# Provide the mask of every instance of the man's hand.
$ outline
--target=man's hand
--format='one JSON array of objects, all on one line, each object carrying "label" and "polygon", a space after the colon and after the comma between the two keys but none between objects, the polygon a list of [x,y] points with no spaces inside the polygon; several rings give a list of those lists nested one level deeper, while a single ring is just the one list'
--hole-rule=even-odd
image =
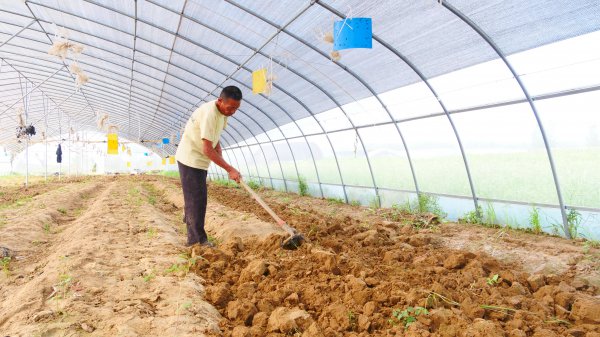
[{"label": "man's hand", "polygon": [[231,167],[231,168],[228,172],[229,179],[236,181],[238,183],[240,183],[241,178],[241,174],[235,168]]}]

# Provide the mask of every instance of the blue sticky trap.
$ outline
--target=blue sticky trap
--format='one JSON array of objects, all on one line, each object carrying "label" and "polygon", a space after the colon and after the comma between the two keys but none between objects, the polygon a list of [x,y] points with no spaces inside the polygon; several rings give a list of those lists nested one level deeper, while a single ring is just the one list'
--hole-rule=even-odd
[{"label": "blue sticky trap", "polygon": [[170,143],[170,139],[168,138],[162,138],[162,144],[166,144],[165,145]]},{"label": "blue sticky trap", "polygon": [[148,156],[148,153],[146,152],[145,151],[144,156]]},{"label": "blue sticky trap", "polygon": [[334,51],[353,48],[372,48],[372,18],[353,18],[344,20],[336,21],[334,23],[333,33],[334,39],[333,49]]}]

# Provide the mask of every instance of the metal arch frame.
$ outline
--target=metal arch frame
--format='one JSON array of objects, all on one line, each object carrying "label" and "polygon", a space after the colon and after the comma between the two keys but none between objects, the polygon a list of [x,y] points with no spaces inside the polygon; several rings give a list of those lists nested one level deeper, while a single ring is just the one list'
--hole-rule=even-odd
[{"label": "metal arch frame", "polygon": [[[357,80],[375,97],[387,114],[392,122],[394,119],[386,105],[381,100],[372,87],[357,74],[355,73],[346,66],[334,61],[333,63],[337,65]],[[419,189],[411,157],[403,135],[398,125],[394,124],[395,127],[400,137],[407,155],[416,192],[419,194]],[[324,53],[320,50],[295,34],[287,30],[283,26],[282,31],[312,50],[329,60],[329,56]],[[279,28],[279,25],[250,10],[245,8],[231,0],[224,0],[228,3],[254,16],[264,22],[274,27]],[[371,174],[373,183],[377,197],[381,204],[381,199],[378,191],[378,187],[374,176],[368,153],[365,147],[359,132],[355,129],[364,151]],[[354,128],[354,124],[348,116],[346,117]],[[341,106],[338,104],[339,108],[347,115]],[[312,0],[319,5],[319,0]]]},{"label": "metal arch frame", "polygon": [[477,24],[467,17],[461,12],[446,1],[440,3],[459,19],[471,27],[497,54],[502,60],[517,82],[528,102],[538,125],[543,141],[549,162],[557,194],[563,222],[563,229],[567,238],[572,239],[569,228],[566,210],[552,153],[544,128],[536,107],[529,93],[521,79],[504,54],[491,38]]},{"label": "metal arch frame", "polygon": [[[33,80],[32,82],[28,77],[23,74],[11,64],[3,58],[0,58],[1,62],[6,63],[6,65],[13,69],[13,71],[14,71],[28,81],[33,84]],[[40,89],[39,91],[43,94],[41,95],[44,96],[51,102],[56,106],[56,102],[46,94],[45,93],[44,91]]]},{"label": "metal arch frame", "polygon": [[[476,212],[480,216],[481,216],[472,176],[465,151],[459,134],[452,118],[448,110],[442,100],[427,79],[419,69],[401,53],[395,48],[374,34],[373,35],[373,39],[379,43],[403,61],[421,80],[428,88],[444,112],[450,124],[458,144],[465,168]],[[315,0],[317,4],[341,18],[346,18],[343,14],[327,4],[322,3],[320,0]],[[409,157],[409,163],[412,169],[412,163],[410,160],[410,156],[407,150],[407,154]],[[414,176],[415,182],[416,185],[416,176]],[[417,195],[419,191],[417,187]]]},{"label": "metal arch frame", "polygon": [[[170,51],[167,63],[167,66],[165,70],[165,75],[162,82],[162,87],[160,90],[160,95],[158,100],[156,109],[152,116],[152,121],[151,119],[150,124],[152,124],[162,100],[166,80],[169,75],[169,69],[171,65],[171,61],[173,54],[173,50],[175,46],[179,33],[183,19],[183,14],[188,3],[188,0],[184,0],[182,8],[179,14],[179,20],[177,28],[174,35],[172,44],[169,50]],[[143,137],[147,132],[148,128],[147,127],[142,134]],[[136,56],[133,54],[132,59]],[[137,0],[136,2],[136,9],[137,7]],[[137,23],[137,16],[136,21]],[[137,13],[137,8],[136,11]]]},{"label": "metal arch frame", "polygon": [[[128,118],[128,133],[131,134],[131,98],[133,85],[134,69],[136,48],[137,36],[137,0],[134,0],[134,24],[133,43],[133,47],[131,60],[131,64],[129,92],[128,106],[127,110]],[[141,120],[138,111],[138,143],[141,139]]]},{"label": "metal arch frame", "polygon": [[[296,36],[277,24],[252,11],[240,6],[240,5],[229,0],[225,0],[226,2],[252,15],[262,21],[278,29],[279,32],[283,32],[291,36],[306,46],[329,60],[328,56],[305,41],[297,37]],[[379,204],[381,204],[381,199],[376,181],[374,175],[369,155],[364,144],[362,137],[356,128],[354,130],[357,136],[360,141],[362,149],[365,155],[371,178]],[[342,106],[328,93],[321,87],[290,67],[288,67],[288,70],[314,86],[328,96],[338,107],[343,113],[351,125],[355,128],[354,124]],[[336,62],[332,62],[339,66],[358,81],[375,96],[389,116],[391,121],[393,119],[389,111],[377,96],[371,87],[355,73],[351,71],[346,67]],[[263,53],[262,53],[259,48],[253,56],[259,53],[264,57],[269,57]],[[403,137],[397,125],[395,126],[404,144]],[[210,27],[204,26],[222,35],[223,33]],[[411,172],[413,175],[413,179],[416,184],[414,172],[411,167]],[[410,156],[408,153],[408,149],[405,147],[410,163]],[[339,173],[341,178],[342,174],[339,166],[338,167]],[[418,193],[418,185],[415,186]],[[344,187],[344,192],[346,196],[346,190]]]},{"label": "metal arch frame", "polygon": [[[238,63],[230,59],[219,53],[211,49],[201,45],[184,37],[180,36],[180,40],[181,39],[196,46],[207,50],[224,59],[225,59],[234,64]],[[186,55],[180,53],[174,52],[187,59],[200,64],[208,68],[225,75],[223,72],[203,63],[193,60]],[[242,42],[222,32],[209,28],[217,33],[227,37],[235,42],[245,46],[250,49],[254,49],[252,47],[248,46]],[[285,92],[285,93],[304,107],[306,108],[310,115],[314,117],[314,113],[310,110],[298,99],[294,96],[290,94],[286,91],[276,86],[276,87]],[[337,156],[329,138],[327,137],[336,161],[337,166],[341,181],[343,182],[343,177],[341,173]],[[108,9],[125,16],[131,17],[125,13],[120,12],[97,3],[86,0],[86,2],[96,5],[102,8]],[[160,30],[168,33],[173,35],[173,33],[163,28],[150,23],[143,20],[138,20],[147,25]],[[313,153],[311,148],[307,140],[305,140],[309,148],[317,176],[320,185],[319,172],[316,166]],[[198,24],[202,24],[195,19],[185,15],[182,16],[187,19]],[[180,66],[176,66],[183,70],[188,71],[197,76],[205,80],[205,78],[186,69]],[[281,110],[289,116],[292,122],[296,123],[295,119],[290,116],[283,108],[278,105]],[[155,5],[168,11],[173,11],[170,9],[166,8],[159,4],[153,3]],[[147,42],[158,46],[155,42],[143,39]],[[294,157],[293,159],[296,170],[298,175],[297,165]],[[326,134],[324,129],[321,125],[319,121],[315,118],[315,120],[321,127]],[[288,146],[293,157],[293,152],[288,142]],[[368,159],[368,154],[363,145],[363,149]],[[274,125],[279,129],[279,124],[278,124],[273,121]],[[348,201],[345,188],[344,190],[346,201]],[[243,83],[233,78],[230,78],[238,82],[245,86]],[[339,103],[335,104],[343,111]],[[103,26],[104,24],[93,21],[91,21]],[[78,17],[78,16],[71,13],[66,14]],[[246,70],[250,72],[252,71],[244,67],[245,71]],[[302,78],[306,80],[304,77],[296,73],[298,75]],[[298,127],[301,133],[303,133],[302,129]],[[265,113],[265,115],[269,117],[272,120],[269,115]],[[321,193],[322,193],[322,187],[320,186]],[[375,181],[373,186],[376,187]],[[349,121],[351,124],[352,122],[350,119]],[[251,133],[253,136],[254,134],[252,131]],[[130,34],[126,32],[122,33]],[[162,72],[162,70],[156,69],[158,70]],[[325,91],[322,88],[321,91]],[[171,75],[176,78],[178,77]],[[361,143],[362,145],[362,138]]]},{"label": "metal arch frame", "polygon": [[[172,74],[168,74],[162,70],[138,61],[137,62],[139,63],[166,74],[166,76],[169,75],[182,81],[191,85],[194,85],[179,77]],[[268,118],[272,121],[275,126],[275,127],[279,129],[279,124],[275,123],[270,116],[257,107],[255,105],[255,108],[261,112]],[[142,20],[139,21],[143,23],[171,34],[172,33],[168,31],[163,28],[159,27],[156,26],[150,23],[148,23]],[[299,175],[295,158],[291,149],[291,147],[288,141],[288,146],[292,155],[294,161],[294,165],[297,173],[297,175]],[[169,85],[190,95],[190,96],[194,96],[193,95],[185,90],[174,85],[170,83],[168,83]],[[171,93],[169,93],[170,95],[179,99],[189,104],[189,102],[182,98],[180,98]],[[141,38],[139,38],[146,41],[151,44],[159,46],[161,46],[151,41]],[[214,83],[214,82],[208,80],[197,74],[193,73],[196,76],[205,80],[209,82]],[[81,17],[72,13],[66,12],[65,14],[74,16],[75,17],[81,18]],[[158,80],[158,79],[146,74],[142,74],[138,72],[135,72],[142,75]],[[91,21],[100,25],[107,26],[106,24],[105,24],[90,20]],[[188,56],[178,53],[177,54],[191,60]],[[109,52],[117,55],[119,55],[115,53],[102,48],[99,49]],[[154,87],[154,86],[143,83],[154,89],[161,90],[159,89]],[[98,67],[98,68],[106,70],[112,73],[114,73],[114,71]],[[179,66],[176,66],[179,68],[185,71],[190,71],[186,69]],[[122,66],[116,64],[113,62],[105,61],[120,67]],[[179,37],[186,41],[190,42],[192,42],[187,39],[182,37]],[[128,33],[123,31],[118,30],[121,32],[125,34],[130,35],[132,35]],[[33,4],[39,5],[43,7],[47,7],[47,6],[35,3]],[[179,104],[173,101],[169,100],[175,104],[179,105]],[[254,133],[248,129],[250,132],[250,134],[254,135]],[[285,112],[285,110],[279,106],[280,109]],[[115,81],[120,82],[117,80],[113,79],[111,80]],[[293,118],[290,117],[290,118],[293,122]],[[254,106],[250,101],[249,104],[253,105]],[[263,128],[263,132],[265,132],[266,134],[266,132]],[[82,34],[88,34],[82,32]],[[235,136],[231,138],[235,139]],[[287,184],[286,186],[286,192],[287,190]],[[118,13],[124,15],[126,14]],[[76,31],[80,32],[81,31],[75,30]],[[103,38],[98,37],[98,38],[103,39]],[[288,115],[286,111],[286,115],[290,116]],[[259,125],[260,126],[261,125],[257,123],[257,125]],[[280,164],[280,169],[281,167],[281,162]],[[313,158],[313,162],[314,164],[314,160]],[[205,66],[207,65],[202,64]],[[92,73],[94,72],[89,72]],[[162,89],[161,92],[162,94]],[[282,173],[283,175],[283,170]]]},{"label": "metal arch frame", "polygon": [[[54,43],[53,42],[49,35],[45,30],[27,2],[26,0],[25,5],[32,16],[34,20],[35,19],[39,26],[45,34],[50,42],[50,43]],[[86,100],[86,101],[90,106],[91,108],[95,115],[97,113],[96,112],[92,105],[89,102],[85,96],[85,94],[82,88],[80,88],[80,91],[82,95]],[[73,80],[75,82],[75,78],[71,72],[66,70]],[[63,62],[62,62],[66,69],[66,64],[63,59]]]},{"label": "metal arch frame", "polygon": [[[224,59],[225,59],[234,64],[238,64],[235,61],[227,58],[223,55],[209,48],[202,46],[195,42],[185,37],[179,36],[175,33],[169,31],[144,20],[138,20],[141,22],[149,26],[170,34],[196,46],[207,50]],[[201,62],[193,60],[186,55],[179,53],[173,51],[174,44],[169,51],[172,53],[174,53],[194,62],[201,64],[206,67],[221,74],[225,75],[223,72]],[[319,186],[322,197],[323,193],[320,181],[319,174],[314,157],[312,150],[306,138],[305,140],[313,161],[313,165],[319,182]],[[297,126],[296,121],[285,109],[275,102],[269,99],[269,101],[275,105],[290,118],[290,119],[298,128],[301,134],[304,134],[301,128]],[[246,44],[222,32],[206,27],[209,29],[230,39],[235,42],[244,46],[250,49],[255,49]],[[87,2],[105,9],[110,10],[127,17],[131,17],[125,13],[108,8],[106,6],[93,2],[86,0]],[[181,19],[185,18],[197,24],[207,27],[195,19],[191,17],[186,15],[182,12],[183,13],[179,13],[180,17],[180,25],[181,23]],[[227,80],[227,79],[231,79],[241,84],[247,88],[250,88],[243,83],[232,77],[233,74],[227,76],[227,78],[222,83],[217,85],[217,88],[222,86]],[[293,159],[296,172],[299,177],[299,172],[297,166],[297,162],[289,144],[290,143],[286,141]],[[310,115],[314,115],[301,101],[294,96],[286,92],[287,94],[304,107],[306,108]],[[155,3],[151,1],[147,1],[158,7],[171,12],[176,13],[176,12],[159,4]],[[208,82],[215,83],[210,81],[205,78],[186,69],[175,65],[177,67],[183,70],[188,71],[202,79]],[[236,72],[241,69],[251,72],[248,68],[244,67],[242,63],[237,69]],[[275,123],[272,119],[268,114],[263,112],[263,114],[269,118],[273,122],[275,126],[279,129],[279,124]],[[202,99],[205,100],[209,96],[213,94],[215,88],[206,96]],[[304,12],[309,9],[312,4],[306,8],[299,14],[296,16],[298,17]],[[176,76],[169,74],[165,72],[166,76],[170,75],[183,81],[188,82]],[[158,46],[155,42],[144,39],[147,42]],[[337,163],[337,155],[336,157],[336,162],[339,170],[339,163]],[[270,40],[271,42],[272,38],[263,45],[267,45]],[[199,103],[195,103],[192,107],[196,106]],[[69,15],[75,15],[71,13],[66,13]],[[251,58],[251,57],[245,62],[246,64]],[[153,68],[162,72],[162,70],[157,69],[153,67]],[[254,53],[258,53],[261,48]],[[253,135],[256,135],[252,132],[249,132]],[[335,152],[332,146],[332,150],[335,154]],[[259,111],[263,111],[256,107]],[[344,191],[345,195],[347,193]],[[127,34],[129,33],[123,32]],[[317,119],[317,123],[319,123]],[[263,130],[265,133],[267,132]],[[341,171],[340,174],[341,177]]]},{"label": "metal arch frame", "polygon": [[[320,184],[319,172],[318,172],[312,151],[312,149],[308,143],[309,142],[305,139],[313,160],[313,164],[316,172],[319,183],[321,193],[323,196],[322,188]],[[148,65],[145,64],[138,61],[138,63],[139,63],[152,68],[160,72],[166,73],[165,74],[165,79],[167,75],[170,75],[174,77],[187,83],[190,83],[178,77],[163,71],[162,69],[158,69],[152,66]],[[289,146],[289,141],[285,140],[289,148],[293,158],[294,162],[294,166],[296,170],[297,176],[299,176],[299,173],[297,167],[297,163],[294,155],[290,145]],[[161,27],[158,27],[151,23],[145,22],[146,21],[142,20],[139,21],[143,23],[171,34],[172,33],[168,31]],[[273,102],[275,104],[289,117],[292,122],[296,123],[294,119],[280,106],[277,104]],[[271,119],[274,124],[277,128],[279,128],[279,124],[275,123],[269,115],[263,112],[264,115]],[[178,87],[174,85],[169,83],[169,85],[170,85],[189,94],[193,96],[185,90]],[[186,38],[182,37],[179,37],[186,41],[194,44],[198,46],[198,44],[195,43]],[[65,14],[74,16],[75,17],[81,17],[72,13],[66,12]],[[95,23],[100,25],[107,26],[107,25],[102,23],[90,20],[91,21]],[[217,70],[207,65],[203,65],[212,69],[220,73],[223,73],[219,70]],[[184,54],[176,53],[179,55],[186,58],[191,60],[187,55],[182,55]],[[338,170],[339,168],[339,163],[337,163],[337,156],[334,151],[332,146],[332,149],[333,152],[336,157],[336,163],[338,166]],[[49,8],[48,6],[31,2],[34,4],[44,7]],[[140,38],[152,44],[157,45],[155,42],[147,40]],[[180,99],[185,102],[187,102],[185,100],[173,95],[172,93],[169,93],[170,95]],[[298,100],[298,99],[292,96],[294,99],[304,106],[305,105]],[[115,11],[116,12],[120,14],[132,18],[126,14]],[[130,35],[132,35],[127,32],[117,30],[125,34]],[[188,70],[179,66],[176,66],[179,68],[183,70],[188,71]],[[94,4],[104,8],[106,8],[106,7],[98,4],[92,3]],[[146,74],[141,74],[151,78],[155,78]],[[121,66],[119,65],[118,65],[113,62],[108,62],[117,66]],[[116,53],[103,49],[104,50],[108,52],[110,52],[117,55]],[[202,76],[194,74],[195,75],[206,80]],[[302,134],[303,133],[302,129],[298,127],[298,128]],[[250,131],[250,134],[254,135],[254,133]],[[215,54],[221,56],[221,55],[215,52]],[[111,73],[115,73],[113,71],[109,70]],[[164,90],[161,90],[161,96],[162,94]],[[112,79],[113,80],[119,82],[118,80]],[[309,111],[309,112],[312,116],[312,112]],[[230,62],[234,63],[231,59]],[[80,31],[83,34],[87,34]],[[102,39],[104,38],[98,37],[96,37]],[[128,49],[128,46],[124,46],[122,47],[127,47]],[[202,64],[202,63],[195,61],[198,63]],[[104,69],[100,67],[99,67],[97,68]],[[153,88],[155,87],[148,85]],[[161,89],[155,88],[156,89],[160,90]],[[236,80],[237,82],[242,83],[240,82]],[[341,177],[341,173],[340,171],[340,175]],[[114,27],[110,27],[113,28],[114,30]],[[119,56],[124,57],[120,55],[119,55]],[[94,72],[89,72],[92,73]],[[164,85],[164,80],[163,83]],[[317,121],[319,124],[318,120]],[[331,141],[330,144],[331,146]],[[342,180],[343,182],[343,177]]]}]

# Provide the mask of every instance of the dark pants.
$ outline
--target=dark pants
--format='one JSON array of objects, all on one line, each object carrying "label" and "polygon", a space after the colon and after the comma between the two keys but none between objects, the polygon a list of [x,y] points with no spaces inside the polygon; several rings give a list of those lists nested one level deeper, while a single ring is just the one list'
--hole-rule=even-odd
[{"label": "dark pants", "polygon": [[207,203],[207,188],[206,183],[207,171],[187,166],[178,161],[178,165],[183,192],[185,205],[184,210],[184,217],[187,228],[187,235],[188,239],[187,244],[191,246],[196,243],[203,243],[207,241],[207,235],[204,228]]}]

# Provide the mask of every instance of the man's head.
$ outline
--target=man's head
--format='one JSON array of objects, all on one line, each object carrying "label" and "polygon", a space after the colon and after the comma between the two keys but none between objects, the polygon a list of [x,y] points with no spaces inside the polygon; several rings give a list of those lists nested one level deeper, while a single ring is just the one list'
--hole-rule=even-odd
[{"label": "man's head", "polygon": [[216,103],[219,110],[222,114],[226,116],[230,116],[234,114],[239,107],[242,99],[242,92],[238,87],[234,86],[226,86],[222,91]]}]

